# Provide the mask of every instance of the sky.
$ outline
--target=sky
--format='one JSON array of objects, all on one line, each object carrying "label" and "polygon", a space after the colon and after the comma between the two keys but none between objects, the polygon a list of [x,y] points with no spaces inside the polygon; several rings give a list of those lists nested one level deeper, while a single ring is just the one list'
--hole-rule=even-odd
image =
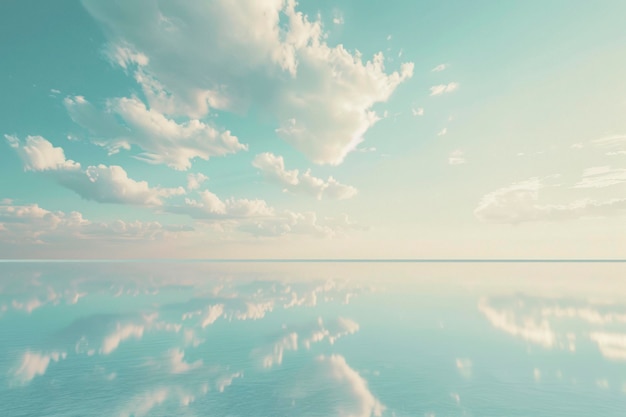
[{"label": "sky", "polygon": [[6,0],[0,6],[0,257],[9,258],[621,258],[626,244],[626,107],[624,2],[566,0],[511,2],[445,0],[400,2],[243,0],[138,1]]}]

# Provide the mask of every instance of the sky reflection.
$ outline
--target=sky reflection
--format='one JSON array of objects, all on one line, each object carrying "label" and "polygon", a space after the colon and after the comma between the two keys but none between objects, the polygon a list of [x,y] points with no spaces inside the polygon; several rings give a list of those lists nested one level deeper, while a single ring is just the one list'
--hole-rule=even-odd
[{"label": "sky reflection", "polygon": [[149,416],[153,415],[428,416],[577,416],[590,415],[619,416],[626,407],[626,290],[623,280],[626,264],[349,264],[59,263],[0,264],[0,409],[2,416],[71,415]]}]

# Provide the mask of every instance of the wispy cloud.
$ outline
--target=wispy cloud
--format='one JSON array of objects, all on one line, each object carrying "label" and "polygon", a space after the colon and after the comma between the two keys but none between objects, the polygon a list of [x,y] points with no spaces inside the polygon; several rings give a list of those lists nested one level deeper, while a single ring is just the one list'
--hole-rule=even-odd
[{"label": "wispy cloud", "polygon": [[459,84],[455,82],[449,82],[451,83],[437,85],[430,87],[430,95],[432,96],[436,96],[441,95],[445,93],[450,93],[455,91],[459,88]]}]

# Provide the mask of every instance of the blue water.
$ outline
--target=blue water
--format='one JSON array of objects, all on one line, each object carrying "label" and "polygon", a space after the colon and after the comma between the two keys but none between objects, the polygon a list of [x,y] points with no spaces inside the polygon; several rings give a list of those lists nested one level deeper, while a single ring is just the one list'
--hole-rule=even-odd
[{"label": "blue water", "polygon": [[573,263],[538,264],[518,263],[496,264],[450,263],[432,264],[384,263],[240,263],[112,262],[62,263],[0,263],[0,416],[443,416],[528,417],[626,416],[626,264]]}]

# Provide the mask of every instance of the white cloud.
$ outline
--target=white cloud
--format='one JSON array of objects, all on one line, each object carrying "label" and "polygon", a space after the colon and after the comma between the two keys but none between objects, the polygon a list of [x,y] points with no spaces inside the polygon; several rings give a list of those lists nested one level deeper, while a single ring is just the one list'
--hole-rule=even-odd
[{"label": "white cloud", "polygon": [[590,339],[596,343],[602,355],[607,359],[617,361],[626,361],[626,334],[601,332],[594,332],[590,334]]},{"label": "white cloud", "polygon": [[253,166],[260,170],[264,177],[270,181],[284,187],[289,191],[310,194],[318,199],[327,198],[340,200],[351,198],[357,194],[357,188],[346,185],[340,183],[332,177],[325,180],[312,176],[309,169],[303,174],[299,174],[299,170],[286,170],[283,157],[275,155],[271,153],[263,153],[256,156],[252,163]]},{"label": "white cloud", "polygon": [[344,18],[342,14],[338,12],[334,13],[333,22],[336,25],[342,25],[345,23]]},{"label": "white cloud", "polygon": [[430,71],[435,72],[439,72],[443,71],[448,68],[448,65],[446,64],[439,64]]},{"label": "white cloud", "polygon": [[259,169],[268,180],[274,181],[282,185],[296,185],[299,183],[298,174],[299,174],[298,170],[286,170],[283,156],[277,156],[271,153],[266,152],[266,153],[257,154],[252,163],[255,168]]},{"label": "white cloud", "polygon": [[190,119],[182,123],[178,123],[154,109],[150,109],[136,97],[112,99],[108,101],[106,111],[101,113],[89,102],[68,97],[64,102],[69,113],[74,121],[92,132],[94,143],[107,148],[110,153],[117,153],[120,149],[129,150],[135,145],[145,151],[137,157],[150,163],[165,164],[180,171],[189,169],[194,158],[207,160],[211,157],[223,156],[247,149],[247,145],[242,144],[228,131],[221,131],[197,119]]},{"label": "white cloud", "polygon": [[626,135],[622,134],[615,134],[596,139],[591,141],[591,145],[595,147],[601,148],[610,149],[614,152],[618,152],[626,150]]},{"label": "white cloud", "polygon": [[411,111],[413,116],[423,116],[424,114],[424,108],[418,107],[420,108],[412,108]]},{"label": "white cloud", "polygon": [[144,333],[145,327],[142,325],[128,324],[122,325],[118,323],[114,332],[106,336],[100,349],[100,353],[104,355],[108,355],[117,349],[122,342],[131,338],[137,339],[141,339]]},{"label": "white cloud", "polygon": [[[3,227],[3,232],[0,241],[6,244],[39,244],[52,243],[59,244],[65,242],[95,238],[101,242],[105,240],[153,240],[168,237],[172,238],[192,230],[183,226],[177,225],[168,226],[155,222],[127,222],[119,220],[107,223],[101,222],[94,222],[84,218],[80,212],[65,213],[60,211],[52,212],[36,204],[20,205],[11,203],[9,204],[0,204],[0,223]],[[73,294],[73,298],[81,295]],[[23,309],[29,307],[24,305]]]},{"label": "white cloud", "polygon": [[467,162],[464,155],[464,152],[460,150],[456,150],[452,152],[448,158],[448,164],[453,165],[457,165],[464,164]]},{"label": "white cloud", "polygon": [[182,114],[197,118],[206,114],[210,108],[240,112],[250,108],[260,109],[279,125],[276,133],[317,163],[338,164],[363,140],[363,135],[378,119],[371,109],[375,103],[385,102],[399,85],[413,75],[413,63],[404,63],[398,71],[387,75],[384,68],[382,53],[376,54],[371,61],[363,63],[360,52],[351,53],[341,45],[330,47],[320,20],[310,21],[306,15],[297,11],[295,1],[260,2],[248,0],[243,3],[193,1],[172,5],[150,1],[140,10],[122,2],[104,5],[96,0],[84,0],[85,7],[105,28],[105,32],[114,46],[111,60],[127,70],[133,68],[135,78],[142,87],[152,109],[165,114]]},{"label": "white cloud", "polygon": [[59,147],[54,147],[51,143],[41,136],[28,136],[23,144],[16,136],[8,135],[4,135],[9,144],[17,153],[24,163],[24,169],[28,171],[45,171],[52,170],[71,171],[80,169],[80,164],[66,158],[63,149]]},{"label": "white cloud", "polygon": [[[187,215],[195,219],[202,220],[218,227],[220,231],[237,231],[257,236],[272,237],[290,234],[297,234],[321,237],[330,237],[352,230],[367,230],[367,228],[360,226],[344,215],[334,218],[327,218],[319,220],[315,212],[307,212],[299,213],[286,210],[279,212],[262,200],[237,199],[233,198],[223,200],[208,190],[204,190],[197,193],[199,198],[186,198],[183,205],[165,207],[168,212]],[[338,199],[345,191],[344,186],[334,181],[331,176],[324,190],[328,195]],[[304,182],[310,181],[315,183],[317,179],[305,173],[302,177]]]},{"label": "white cloud", "polygon": [[169,351],[169,356],[171,371],[172,373],[177,374],[185,373],[198,368],[202,367],[203,363],[202,359],[189,363],[184,361],[184,351],[177,349],[173,349]]},{"label": "white cloud", "polygon": [[358,372],[351,368],[347,363],[344,357],[339,355],[333,355],[329,356],[319,356],[317,359],[321,366],[329,375],[332,381],[337,385],[337,389],[340,394],[341,402],[336,405],[336,415],[356,417],[369,417],[371,416],[380,417],[385,409],[385,407],[370,391],[366,380],[361,377]]},{"label": "white cloud", "polygon": [[256,200],[230,198],[226,200],[222,200],[215,194],[207,190],[198,192],[199,199],[186,198],[184,206],[171,206],[166,209],[173,213],[185,214],[196,219],[236,219],[258,217],[270,217],[274,215],[274,209],[268,206],[264,200]]},{"label": "white cloud", "polygon": [[444,128],[440,130],[437,134],[437,136],[445,136],[447,133],[447,128]]},{"label": "white cloud", "polygon": [[624,183],[626,182],[626,169],[612,169],[608,166],[599,166],[601,167],[596,167],[585,169],[583,173],[582,178],[573,188],[601,188]]},{"label": "white cloud", "polygon": [[445,93],[450,93],[458,89],[459,88],[459,84],[455,82],[449,82],[451,83],[437,85],[430,87],[430,95],[432,96],[436,96],[441,95]]},{"label": "white cloud", "polygon": [[479,311],[484,314],[493,327],[511,335],[525,340],[529,342],[546,348],[550,348],[554,346],[556,341],[556,336],[549,323],[545,320],[537,321],[527,318],[520,323],[513,312],[504,310],[498,310],[490,306],[486,299],[481,299],[478,305]]},{"label": "white cloud", "polygon": [[42,172],[52,176],[57,182],[86,199],[106,203],[128,204],[158,206],[163,204],[163,200],[172,196],[184,194],[185,190],[181,187],[175,188],[168,188],[152,187],[145,181],[137,181],[129,177],[124,169],[119,166],[108,166],[104,165],[90,166],[83,170],[79,163],[66,159],[63,149],[59,147],[55,147],[48,141],[42,137],[27,136],[25,143],[12,136],[5,136],[11,145],[16,151],[23,161],[25,169]]},{"label": "white cloud", "polygon": [[65,352],[52,352],[47,354],[28,351],[22,356],[21,362],[17,369],[14,372],[14,376],[19,383],[26,384],[36,377],[44,375],[51,362],[58,362],[67,356]]},{"label": "white cloud", "polygon": [[533,373],[533,377],[535,381],[540,381],[541,379],[541,372],[538,368],[534,368]]},{"label": "white cloud", "polygon": [[198,189],[207,179],[208,181],[208,177],[201,173],[198,173],[194,174],[192,173],[187,175],[187,189],[188,191],[192,191]]},{"label": "white cloud", "polygon": [[207,314],[204,318],[201,325],[203,329],[204,328],[212,324],[223,315],[224,311],[224,306],[221,304],[216,304],[218,305],[209,306]]},{"label": "white cloud", "polygon": [[617,198],[601,201],[597,201],[586,198],[563,204],[539,204],[539,191],[550,186],[545,184],[545,180],[536,177],[524,181],[518,182],[489,193],[482,198],[474,212],[475,216],[480,220],[487,222],[516,224],[533,221],[550,221],[619,215],[626,213],[626,198]]}]

